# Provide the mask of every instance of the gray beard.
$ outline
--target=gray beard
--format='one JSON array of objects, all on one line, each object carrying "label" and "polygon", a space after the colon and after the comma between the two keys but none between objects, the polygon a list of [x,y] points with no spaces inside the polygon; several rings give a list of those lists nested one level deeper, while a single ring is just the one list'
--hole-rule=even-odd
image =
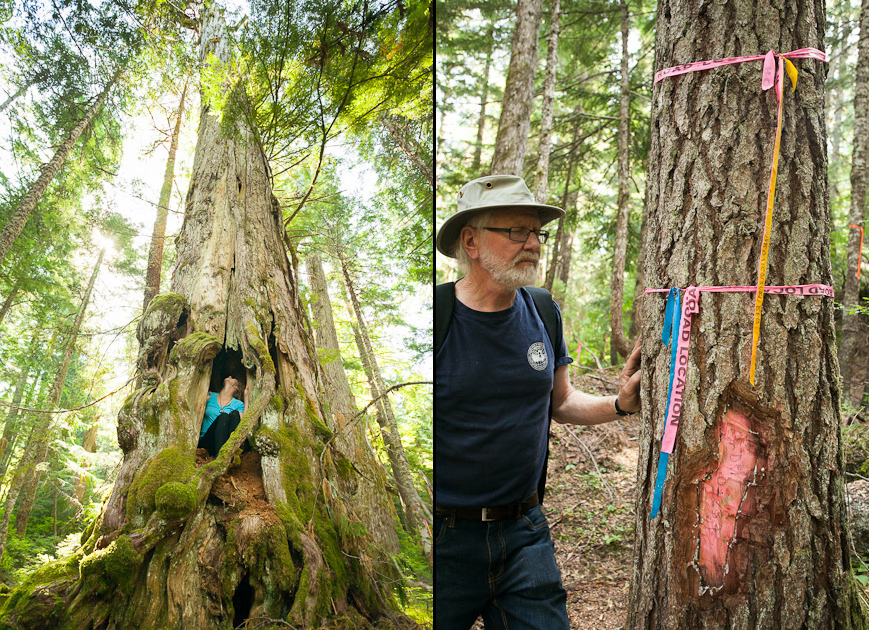
[{"label": "gray beard", "polygon": [[524,257],[529,255],[522,251],[511,261],[502,260],[490,255],[488,250],[481,247],[479,261],[482,267],[491,274],[494,280],[504,288],[510,290],[515,290],[521,287],[534,285],[537,281],[539,260],[535,260],[533,266],[527,267],[519,267],[517,263],[522,261]]}]

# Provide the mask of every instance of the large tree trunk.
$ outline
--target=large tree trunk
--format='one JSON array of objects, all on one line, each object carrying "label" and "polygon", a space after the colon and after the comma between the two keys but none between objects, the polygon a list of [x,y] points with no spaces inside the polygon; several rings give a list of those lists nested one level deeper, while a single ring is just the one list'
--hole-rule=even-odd
[{"label": "large tree trunk", "polygon": [[516,10],[516,20],[512,39],[510,63],[508,69],[491,171],[493,175],[505,174],[522,176],[530,127],[530,115],[534,94],[534,80],[538,57],[538,34],[542,9],[542,0],[518,0]]},{"label": "large tree trunk", "polygon": [[368,465],[365,470],[360,469],[359,479],[352,482],[358,485],[358,492],[372,508],[369,530],[382,548],[393,554],[397,554],[399,550],[394,509],[388,495],[382,491],[386,483],[386,472],[379,463],[368,439],[364,417],[357,416],[358,410],[342,362],[326,280],[320,256],[316,253],[308,258],[307,265],[311,292],[314,296],[311,302],[314,325],[314,335],[323,371],[326,396],[329,401],[336,428],[336,442],[343,453],[365,452],[365,458],[359,458],[357,467]]},{"label": "large tree trunk", "polygon": [[187,82],[185,82],[182,92],[178,109],[177,116],[170,143],[169,152],[165,169],[163,182],[159,197],[157,215],[153,229],[146,274],[146,280],[144,294],[143,312],[147,310],[148,305],[152,298],[159,293],[160,289],[164,243],[172,187],[174,180],[174,172],[179,136],[183,118],[187,88]]},{"label": "large tree trunk", "polygon": [[[41,472],[37,467],[46,459],[54,421],[52,414],[41,414],[35,424],[33,437],[24,451],[6,497],[3,516],[0,522],[0,558],[2,558],[7,540],[8,526],[12,511],[18,499],[15,528],[18,536],[23,538],[33,506]],[[48,409],[53,410],[59,405],[74,351],[77,338],[80,332],[104,255],[105,250],[101,250],[81,302],[80,307],[66,341],[63,354],[48,397]]]},{"label": "large tree trunk", "polygon": [[[389,628],[417,626],[397,613],[392,587],[398,576],[390,557],[367,532],[371,507],[340,491],[339,479],[356,477],[356,464],[366,453],[342,453],[336,443],[314,348],[306,332],[297,281],[286,254],[281,212],[269,184],[267,163],[244,123],[224,121],[205,99],[171,290],[152,299],[139,325],[141,386],[123,405],[118,418],[118,438],[124,457],[111,494],[97,520],[85,531],[78,557],[58,563],[46,589],[21,594],[13,613],[37,619],[30,627],[63,627],[71,630],[104,629],[233,628],[253,617],[269,617],[296,628]],[[212,373],[215,381],[230,373],[250,385],[250,399],[241,422],[213,461],[195,451]],[[211,4],[202,14],[200,61],[226,60],[227,39],[222,13]],[[255,449],[238,457],[239,449],[250,435]],[[40,603],[47,590],[64,605]],[[229,84],[230,99],[244,96]]]},{"label": "large tree trunk", "polygon": [[372,398],[376,399],[377,419],[386,448],[396,486],[405,509],[406,520],[413,532],[419,537],[425,555],[431,567],[433,558],[432,543],[429,524],[432,520],[431,510],[423,503],[413,482],[413,477],[402,442],[396,419],[376,357],[358,299],[356,290],[348,269],[347,262],[339,251],[339,260],[349,301],[348,307],[356,322],[353,327],[355,338],[370,387]]},{"label": "large tree trunk", "polygon": [[[865,215],[867,175],[867,145],[869,141],[869,0],[864,0],[862,4],[856,73],[854,105],[854,128],[852,161],[850,179],[851,185],[850,224],[862,225]],[[866,335],[865,324],[857,313],[849,314],[848,310],[858,306],[859,300],[858,270],[861,264],[860,255],[860,230],[852,229],[849,234],[847,262],[843,303],[846,309],[842,321],[841,364],[843,384],[843,399],[856,408],[861,406],[865,384],[861,380],[852,377],[857,369],[859,337]]]},{"label": "large tree trunk", "polygon": [[[764,301],[755,387],[749,385],[754,293],[719,294],[703,292],[691,326],[687,364],[678,371],[673,395],[681,391],[681,417],[658,516],[649,518],[669,386],[670,349],[660,342],[666,294],[645,296],[643,319],[643,432],[638,456],[636,546],[627,625],[631,630],[765,630],[866,628],[866,622],[850,570],[839,409],[840,394],[831,297],[768,295]],[[762,62],[749,62],[665,79],[654,88],[647,199],[646,282],[652,288],[753,285],[757,277],[776,124],[775,90],[761,91]],[[795,93],[784,85],[783,130],[767,281],[769,285],[830,284],[823,63],[799,59],[799,84]],[[728,3],[694,10],[662,0],[657,11],[656,69],[723,57],[823,46],[824,2]],[[800,19],[779,20],[787,13]]]},{"label": "large tree trunk", "polygon": [[548,48],[546,70],[545,74],[539,136],[538,160],[536,168],[535,189],[535,198],[537,202],[543,204],[547,203],[548,173],[552,140],[553,107],[558,60],[558,46],[560,11],[560,0],[551,0],[550,31],[547,41]]},{"label": "large tree trunk", "polygon": [[[625,335],[623,320],[623,296],[627,246],[629,210],[630,160],[630,89],[628,40],[629,32],[629,14],[626,0],[620,1],[622,47],[620,99],[618,141],[618,184],[617,211],[613,266],[610,291],[610,323],[613,346],[621,355],[626,356],[630,353],[632,345]],[[616,352],[611,358],[616,362]]]},{"label": "large tree trunk", "polygon": [[[11,451],[11,443],[18,429],[18,424],[17,419],[19,415],[19,409],[27,383],[31,368],[31,364],[28,360],[21,369],[18,380],[16,382],[10,409],[5,419],[2,436],[0,439],[0,459],[1,461],[10,449]],[[5,466],[0,475],[0,481],[5,474]],[[32,349],[35,345],[35,341],[36,335],[30,345]]]},{"label": "large tree trunk", "polygon": [[102,107],[112,87],[121,75],[122,70],[118,70],[97,98],[92,103],[83,117],[67,135],[51,160],[43,166],[39,177],[22,199],[17,207],[12,213],[6,224],[0,232],[0,263],[4,260],[6,255],[21,232],[43,193],[63,164],[82,133]]},{"label": "large tree trunk", "polygon": [[[480,81],[479,91],[480,95],[480,107],[478,117],[476,138],[470,171],[473,177],[478,177],[484,175],[480,172],[485,128],[486,122],[486,111],[488,103],[489,93],[489,85],[492,61],[492,47],[486,47],[486,54],[483,74]],[[494,33],[494,26],[490,24],[486,33],[486,41],[491,41]]]}]

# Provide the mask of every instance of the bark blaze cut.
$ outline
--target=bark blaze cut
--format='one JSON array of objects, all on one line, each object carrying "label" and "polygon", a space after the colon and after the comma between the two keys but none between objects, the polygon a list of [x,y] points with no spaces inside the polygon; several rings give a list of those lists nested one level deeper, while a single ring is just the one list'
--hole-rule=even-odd
[{"label": "bark blaze cut", "polygon": [[[243,124],[226,125],[207,106],[203,109],[183,228],[177,240],[177,260],[171,292],[152,299],[139,327],[141,386],[127,400],[118,417],[118,438],[125,455],[114,488],[99,518],[84,532],[82,550],[50,568],[60,576],[46,582],[64,605],[49,610],[31,595],[38,582],[23,585],[0,612],[23,628],[115,629],[232,628],[252,617],[270,617],[299,628],[341,627],[378,628],[417,627],[396,612],[390,584],[397,578],[389,555],[368,532],[371,519],[382,528],[383,518],[346,481],[356,475],[354,461],[363,470],[373,468],[372,452],[341,453],[326,403],[319,364],[305,329],[296,278],[286,254],[282,224],[269,183],[267,165]],[[214,460],[196,449],[212,371],[231,372],[250,385],[250,402],[239,426]],[[202,25],[203,60],[221,59],[221,16],[206,14]],[[238,453],[249,437],[254,452]]]},{"label": "bark blaze cut", "polygon": [[[666,297],[646,295],[642,307],[644,432],[639,449],[637,537],[627,628],[677,630],[866,628],[850,566],[839,415],[840,392],[831,298],[768,294],[763,303],[755,387],[749,385],[754,293],[700,293],[699,310],[692,316],[681,414],[674,449],[669,458],[660,514],[650,518],[668,396],[672,350],[660,342]],[[647,288],[756,285],[776,124],[775,90],[761,91],[761,62],[748,62],[665,79],[654,87],[643,240],[644,277]],[[825,65],[815,60],[796,60],[800,75],[795,93],[785,84],[782,139],[767,274],[767,285],[831,284],[824,94]],[[664,1],[658,3],[655,70],[704,60],[822,47],[825,19],[823,2],[733,2],[708,6]]]}]

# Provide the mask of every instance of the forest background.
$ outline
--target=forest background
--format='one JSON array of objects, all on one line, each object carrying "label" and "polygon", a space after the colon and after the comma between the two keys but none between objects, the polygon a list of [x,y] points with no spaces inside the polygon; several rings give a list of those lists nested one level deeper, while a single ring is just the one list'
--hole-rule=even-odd
[{"label": "forest background", "polygon": [[[550,0],[513,2],[445,0],[438,5],[436,104],[438,194],[436,204],[439,223],[454,212],[457,190],[470,179],[495,172],[521,172],[539,202],[566,208],[564,222],[549,224],[550,240],[543,248],[540,284],[550,289],[563,310],[568,351],[577,363],[573,372],[577,384],[589,390],[614,393],[614,372],[640,331],[639,306],[643,289],[641,249],[654,68],[656,3],[641,1]],[[867,3],[829,1],[825,47],[828,58],[825,99],[826,110],[832,276],[836,295],[836,331],[842,377],[841,411],[848,480],[859,480],[869,473],[866,420],[869,355],[869,278],[859,274],[858,254],[865,217],[865,148],[855,147],[854,137],[865,137],[866,112],[855,112],[855,101],[866,94],[866,72],[858,69],[858,52],[868,45],[859,24]],[[621,449],[637,438],[638,426],[623,423],[617,430],[555,428],[556,500],[550,500],[549,520],[559,526],[554,535],[562,571],[578,590],[632,560],[614,548],[631,549],[633,522],[610,515],[634,509],[632,469],[634,454],[623,458]],[[502,101],[517,98],[523,62],[534,75],[526,112],[502,111]],[[571,619],[581,626],[601,622],[626,591],[614,589],[604,595],[600,613]],[[508,115],[511,121],[530,120],[527,142],[498,135]],[[453,260],[436,255],[437,282],[457,279],[460,275]],[[869,577],[864,548],[852,558],[857,578],[866,587]],[[576,562],[590,548],[605,551],[584,558],[606,568],[591,572]],[[519,14],[532,24],[523,35],[513,32]],[[567,491],[571,500],[559,501],[558,489],[579,486]],[[587,593],[577,606],[594,608]],[[570,534],[564,530],[568,520],[579,522]],[[507,75],[511,63],[516,65],[514,84]],[[519,155],[519,163],[505,161],[504,154]],[[624,619],[614,615],[613,628]]]},{"label": "forest background", "polygon": [[[181,229],[200,115],[200,78],[214,103],[222,77],[199,76],[195,32],[190,28],[197,4],[58,1],[0,3],[0,131],[0,226],[4,226],[0,264],[0,512],[0,582],[12,588],[34,568],[74,551],[110,490],[121,459],[115,427],[118,411],[136,383],[137,325],[146,304],[170,280],[175,259],[175,237]],[[309,273],[318,260],[325,271],[341,353],[319,350],[321,364],[341,362],[360,410],[377,397],[381,401],[365,415],[369,438],[386,470],[393,470],[374,412],[389,398],[419,497],[431,505],[431,374],[432,178],[432,37],[428,2],[366,4],[374,37],[359,54],[380,73],[350,90],[336,59],[328,61],[316,24],[290,25],[271,2],[227,6],[226,18],[239,59],[258,59],[247,89],[265,104],[254,124],[270,168],[305,306],[317,300]],[[390,482],[390,496],[403,522],[397,565],[405,579],[402,599],[409,614],[424,624],[430,616],[430,569],[413,529],[404,522],[402,499]],[[326,96],[316,104],[299,103],[270,83],[280,71],[269,63],[281,63],[287,75],[318,68]],[[34,202],[19,235],[8,236],[23,205]],[[363,38],[343,24],[345,41],[328,54]],[[254,58],[254,46],[265,39],[274,47]],[[308,310],[312,338],[320,322]],[[33,450],[42,442],[48,446],[42,458]],[[332,9],[320,2],[324,16]]]}]

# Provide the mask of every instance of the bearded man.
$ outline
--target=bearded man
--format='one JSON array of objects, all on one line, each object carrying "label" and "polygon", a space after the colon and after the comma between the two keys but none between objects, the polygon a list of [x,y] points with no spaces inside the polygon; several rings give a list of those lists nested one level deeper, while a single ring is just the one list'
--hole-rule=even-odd
[{"label": "bearded man", "polygon": [[[571,362],[563,338],[560,312],[549,294],[529,287],[536,282],[542,244],[549,238],[542,226],[564,215],[563,209],[537,203],[522,178],[498,174],[473,180],[459,190],[458,212],[444,222],[435,240],[440,253],[457,258],[464,275],[454,286],[441,285],[436,289],[435,428],[435,627],[439,630],[468,630],[480,614],[488,630],[568,630],[566,599],[546,519],[540,507],[547,454],[549,418],[564,423],[589,425],[612,421],[639,410],[640,346],[638,341],[620,377],[621,388],[617,396],[596,397],[576,390],[569,381],[567,365]],[[441,312],[451,313],[444,326]]]}]

